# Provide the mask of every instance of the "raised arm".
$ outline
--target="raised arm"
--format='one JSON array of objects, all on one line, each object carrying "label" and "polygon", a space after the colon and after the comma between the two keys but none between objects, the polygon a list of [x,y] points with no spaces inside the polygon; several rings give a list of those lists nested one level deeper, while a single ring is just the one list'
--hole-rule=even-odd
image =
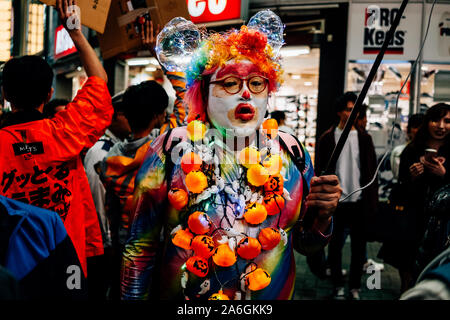
[{"label": "raised arm", "polygon": [[81,31],[81,27],[80,18],[76,15],[76,11],[74,11],[72,6],[76,5],[76,0],[56,0],[56,9],[58,12],[59,16],[63,23],[79,53],[82,64],[88,77],[96,76],[102,79],[106,82],[108,81],[107,75],[96,53]]},{"label": "raised arm", "polygon": [[[185,74],[182,72],[172,72],[167,70],[160,64],[161,67],[164,73],[171,83],[176,95],[176,99],[174,105],[173,112],[167,115],[165,123],[161,127],[160,134],[166,132],[168,128],[172,128],[184,125],[186,114],[186,110],[184,104],[184,98],[186,87]],[[156,57],[155,47],[156,43],[157,35],[160,31],[160,26],[158,25],[155,32],[152,21],[146,21],[145,27],[142,30],[141,36],[144,47],[150,51],[152,55]]]}]

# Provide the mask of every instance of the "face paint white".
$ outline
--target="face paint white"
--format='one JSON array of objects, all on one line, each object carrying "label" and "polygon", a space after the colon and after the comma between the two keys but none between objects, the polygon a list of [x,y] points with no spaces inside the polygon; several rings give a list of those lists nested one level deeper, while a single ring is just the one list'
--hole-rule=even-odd
[{"label": "face paint white", "polygon": [[[267,89],[258,94],[251,93],[247,87],[246,81],[244,81],[241,91],[235,94],[229,94],[218,84],[211,84],[209,88],[208,104],[207,109],[207,114],[213,126],[217,129],[224,135],[230,135],[243,137],[252,135],[262,124],[266,112],[268,99]],[[252,65],[251,61],[245,60],[238,64]],[[229,74],[243,78],[247,78],[249,74],[243,75]],[[217,74],[220,69],[211,77],[213,82],[216,78]],[[222,80],[229,75],[221,75]],[[235,61],[231,61],[226,64],[233,64]]]}]

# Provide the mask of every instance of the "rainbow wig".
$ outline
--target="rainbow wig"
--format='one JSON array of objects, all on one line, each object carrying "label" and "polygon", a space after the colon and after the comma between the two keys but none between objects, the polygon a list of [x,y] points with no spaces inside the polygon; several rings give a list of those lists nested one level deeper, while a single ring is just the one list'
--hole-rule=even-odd
[{"label": "rainbow wig", "polygon": [[242,26],[240,30],[232,30],[226,33],[213,33],[207,39],[203,41],[199,48],[192,58],[191,63],[186,72],[187,85],[188,89],[185,96],[185,103],[187,103],[189,110],[187,121],[197,120],[206,121],[206,105],[208,97],[208,87],[210,79],[217,69],[224,66],[227,61],[234,59],[238,61],[247,59],[257,66],[262,74],[269,79],[269,93],[276,91],[282,81],[281,77],[282,73],[281,67],[277,59],[275,58],[270,45],[267,41],[267,36],[258,30],[251,29],[246,26]]}]

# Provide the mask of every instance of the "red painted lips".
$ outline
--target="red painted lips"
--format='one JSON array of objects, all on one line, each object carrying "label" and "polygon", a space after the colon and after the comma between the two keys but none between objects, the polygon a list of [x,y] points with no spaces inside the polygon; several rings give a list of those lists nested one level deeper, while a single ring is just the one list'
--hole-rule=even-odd
[{"label": "red painted lips", "polygon": [[244,121],[249,121],[253,119],[255,115],[255,108],[250,104],[246,103],[242,103],[238,105],[235,110],[235,118]]}]

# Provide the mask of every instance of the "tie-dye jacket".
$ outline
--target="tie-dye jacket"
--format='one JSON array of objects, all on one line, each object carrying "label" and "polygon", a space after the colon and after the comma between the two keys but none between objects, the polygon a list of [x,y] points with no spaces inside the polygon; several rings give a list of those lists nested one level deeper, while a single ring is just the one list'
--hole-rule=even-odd
[{"label": "tie-dye jacket", "polygon": [[[171,166],[171,173],[166,175],[166,157],[163,146],[165,134],[153,141],[136,178],[135,198],[137,202],[137,208],[123,256],[121,280],[121,295],[124,300],[145,299],[207,299],[222,288],[224,292],[233,299],[241,287],[240,278],[249,262],[239,257],[234,265],[227,268],[214,266],[211,262],[208,275],[202,279],[190,274],[184,290],[181,285],[184,263],[193,254],[192,250],[186,250],[174,245],[170,239],[170,231],[180,224],[186,226],[187,214],[172,207],[167,198],[168,192],[167,179],[170,175],[171,188],[180,188],[187,190],[184,184],[185,175],[178,161]],[[331,233],[332,224],[326,235],[313,228],[299,228],[296,223],[306,210],[302,204],[304,188],[309,188],[309,182],[314,173],[310,156],[306,153],[305,158],[306,164],[303,173],[308,185],[304,185],[301,173],[287,152],[283,151],[282,155],[286,160],[283,166],[284,188],[290,193],[290,197],[281,213],[274,216],[270,216],[259,226],[251,227],[243,220],[238,220],[234,214],[235,210],[241,210],[226,192],[222,191],[201,203],[202,211],[207,213],[216,226],[226,228],[232,224],[236,230],[244,230],[248,236],[257,237],[259,230],[266,227],[280,227],[286,232],[287,238],[286,244],[282,241],[272,250],[263,252],[253,260],[271,275],[271,284],[263,290],[239,293],[241,298],[270,300],[277,299],[291,299],[293,295],[295,276],[294,243],[296,249],[304,254],[325,246]],[[235,160],[234,156],[227,153],[227,161],[221,163],[221,175],[226,185],[241,178],[240,166]],[[294,226],[302,231],[293,232]],[[185,127],[173,129],[185,131]],[[225,208],[227,215],[223,214]]]}]

